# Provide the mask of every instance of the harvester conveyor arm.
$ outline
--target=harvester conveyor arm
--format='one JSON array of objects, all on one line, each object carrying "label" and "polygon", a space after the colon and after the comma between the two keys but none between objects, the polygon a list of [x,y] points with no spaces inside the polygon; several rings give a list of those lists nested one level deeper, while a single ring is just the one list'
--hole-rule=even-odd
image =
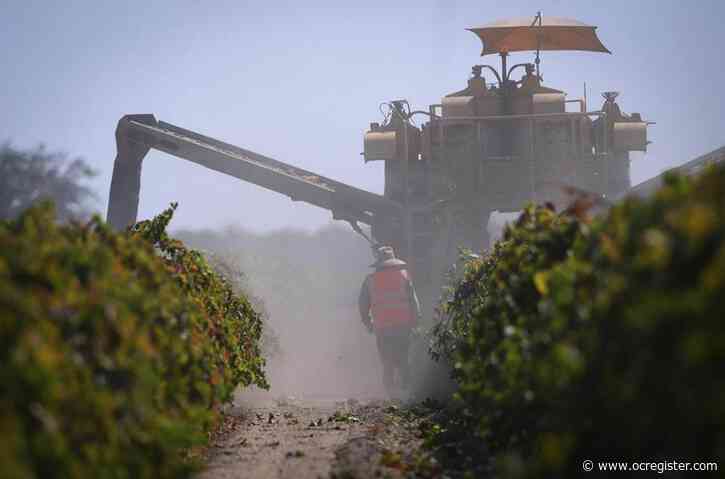
[{"label": "harvester conveyor arm", "polygon": [[152,115],[127,115],[120,120],[116,132],[118,153],[115,161],[108,210],[108,220],[114,228],[123,228],[136,221],[140,188],[141,163],[148,150],[152,148],[195,163],[288,196],[295,201],[303,201],[331,211],[335,219],[371,224],[375,214],[395,215],[400,212],[401,205],[384,197],[356,188],[233,145],[155,119]]},{"label": "harvester conveyor arm", "polygon": [[[708,165],[717,164],[725,164],[725,145],[706,154],[700,156],[684,164],[669,170],[686,176],[693,176],[703,171]],[[632,196],[647,197],[652,195],[662,186],[664,178],[667,172],[665,172],[638,184],[622,194],[620,197]]]}]

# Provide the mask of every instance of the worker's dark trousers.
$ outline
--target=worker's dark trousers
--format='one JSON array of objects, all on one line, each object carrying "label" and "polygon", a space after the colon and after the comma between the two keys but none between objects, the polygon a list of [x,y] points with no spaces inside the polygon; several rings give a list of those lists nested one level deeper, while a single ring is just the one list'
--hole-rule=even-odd
[{"label": "worker's dark trousers", "polygon": [[388,394],[393,394],[395,391],[395,372],[397,369],[400,380],[400,387],[407,388],[410,384],[409,350],[411,339],[411,332],[410,328],[404,328],[381,331],[376,334],[378,350],[381,357],[383,368],[383,383]]}]

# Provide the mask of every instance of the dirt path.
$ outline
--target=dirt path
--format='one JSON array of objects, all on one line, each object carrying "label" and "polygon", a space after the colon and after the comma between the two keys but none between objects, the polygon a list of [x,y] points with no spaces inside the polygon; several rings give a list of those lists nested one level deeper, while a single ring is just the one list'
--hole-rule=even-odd
[{"label": "dirt path", "polygon": [[393,403],[380,401],[357,401],[313,400],[260,401],[251,406],[239,404],[231,409],[224,432],[208,449],[206,470],[200,475],[200,479],[226,479],[237,478],[282,479],[333,478],[402,477],[399,458],[417,449],[420,441],[398,424],[392,415],[385,413],[397,409]]}]

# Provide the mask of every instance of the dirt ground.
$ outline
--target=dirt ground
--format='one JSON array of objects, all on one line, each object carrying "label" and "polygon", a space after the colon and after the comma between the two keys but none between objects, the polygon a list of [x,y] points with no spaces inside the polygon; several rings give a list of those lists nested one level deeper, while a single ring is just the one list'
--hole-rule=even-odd
[{"label": "dirt ground", "polygon": [[404,477],[409,464],[413,462],[421,441],[395,414],[401,408],[397,402],[377,400],[298,399],[294,398],[252,400],[238,398],[229,411],[222,432],[213,442],[206,454],[208,467],[200,474],[201,479],[257,478],[264,479],[300,478],[347,479],[385,477],[395,478]]}]

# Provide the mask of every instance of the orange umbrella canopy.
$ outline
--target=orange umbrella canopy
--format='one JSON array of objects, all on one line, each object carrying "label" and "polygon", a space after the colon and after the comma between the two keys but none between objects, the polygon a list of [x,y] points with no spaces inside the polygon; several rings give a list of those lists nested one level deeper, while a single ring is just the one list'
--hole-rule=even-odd
[{"label": "orange umbrella canopy", "polygon": [[557,17],[542,17],[532,21],[532,17],[496,21],[481,27],[467,29],[477,35],[483,42],[482,56],[490,54],[537,50],[575,50],[611,53],[601,42],[595,33],[596,27],[572,19]]}]

